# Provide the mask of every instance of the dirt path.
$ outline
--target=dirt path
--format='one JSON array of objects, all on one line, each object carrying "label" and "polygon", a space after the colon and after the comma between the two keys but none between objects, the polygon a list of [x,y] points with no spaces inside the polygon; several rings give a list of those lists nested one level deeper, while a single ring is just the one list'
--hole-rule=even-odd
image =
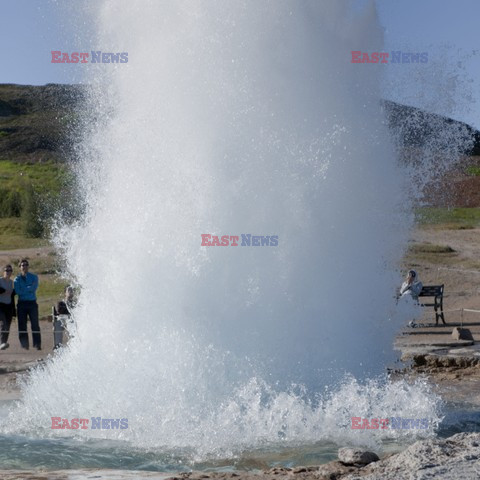
[{"label": "dirt path", "polygon": [[[447,326],[406,329],[397,337],[396,342],[405,357],[416,358],[413,364],[413,370],[407,374],[426,374],[435,385],[436,390],[448,401],[480,406],[480,344],[480,303],[480,228],[468,229],[450,229],[434,227],[418,228],[413,234],[410,251],[405,262],[405,269],[415,268],[424,284],[445,284],[444,307]],[[470,330],[476,343],[472,346],[464,346],[452,339],[452,328],[462,325]],[[426,308],[421,322],[428,325],[434,322],[433,308]],[[469,312],[462,309],[475,310]]]},{"label": "dirt path", "polygon": [[[447,312],[446,316],[453,322],[461,321],[461,309],[480,309],[480,228],[461,230],[432,228],[417,229],[413,234],[412,245],[416,252],[407,257],[413,267],[418,271],[420,278],[424,284],[445,284],[444,308]],[[427,251],[429,246],[433,247],[451,247],[454,252],[422,252],[422,247]],[[480,314],[464,312],[465,318],[474,321],[480,322]]]},{"label": "dirt path", "polygon": [[54,355],[53,346],[53,336],[52,323],[47,321],[40,321],[40,325],[42,340],[42,350],[39,351],[31,347],[31,333],[29,333],[30,345],[30,350],[25,350],[20,347],[18,336],[18,326],[15,318],[11,326],[9,341],[9,348],[0,352],[0,400],[8,400],[20,398],[20,390],[17,382],[17,378],[26,373],[28,369],[42,361],[50,355]]},{"label": "dirt path", "polygon": [[[0,266],[8,262],[15,258],[19,260],[23,258],[27,258],[32,259],[41,256],[45,257],[50,255],[54,253],[54,248],[50,246],[46,246],[42,247],[26,248],[21,249],[7,250],[0,250]],[[17,265],[13,265],[16,270]]]}]

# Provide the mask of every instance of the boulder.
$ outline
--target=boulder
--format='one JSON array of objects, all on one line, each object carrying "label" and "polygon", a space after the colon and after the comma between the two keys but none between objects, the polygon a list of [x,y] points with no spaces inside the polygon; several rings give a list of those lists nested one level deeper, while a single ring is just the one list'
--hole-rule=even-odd
[{"label": "boulder", "polygon": [[456,340],[468,340],[473,341],[474,339],[470,330],[465,328],[455,327],[452,332],[452,338]]},{"label": "boulder", "polygon": [[356,465],[354,464],[366,465],[370,463],[378,461],[379,457],[373,452],[367,451],[361,449],[355,448],[349,448],[345,447],[339,449],[338,453],[338,457],[341,462],[347,465]]}]

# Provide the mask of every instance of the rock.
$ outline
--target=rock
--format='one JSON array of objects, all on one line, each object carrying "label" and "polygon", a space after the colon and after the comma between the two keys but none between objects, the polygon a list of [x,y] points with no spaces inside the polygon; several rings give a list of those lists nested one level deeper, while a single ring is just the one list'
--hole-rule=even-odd
[{"label": "rock", "polygon": [[342,480],[392,480],[423,480],[432,479],[439,480],[480,479],[480,433],[460,433],[446,439],[429,439],[416,442],[401,453],[393,455],[378,462],[373,463],[360,469],[358,474],[343,476]]},{"label": "rock", "polygon": [[339,449],[338,453],[338,457],[341,462],[348,465],[360,464],[361,465],[366,465],[370,463],[378,461],[379,457],[375,453],[363,450],[356,448],[349,448],[345,447]]},{"label": "rock", "polygon": [[474,340],[472,334],[470,330],[465,328],[455,327],[452,332],[452,338],[456,340],[469,340],[473,341]]},{"label": "rock", "polygon": [[294,474],[312,472],[317,471],[319,470],[319,466],[301,466],[293,469],[292,472]]},{"label": "rock", "polygon": [[332,461],[330,462],[319,466],[317,471],[310,474],[299,474],[298,478],[306,479],[325,480],[340,479],[347,475],[355,475],[360,469],[358,466],[346,465],[339,461]]}]

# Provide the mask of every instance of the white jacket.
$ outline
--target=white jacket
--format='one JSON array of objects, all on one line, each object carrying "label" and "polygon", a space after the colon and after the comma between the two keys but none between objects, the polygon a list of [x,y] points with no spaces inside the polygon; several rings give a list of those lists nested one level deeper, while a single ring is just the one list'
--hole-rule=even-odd
[{"label": "white jacket", "polygon": [[402,286],[400,290],[400,295],[402,296],[406,295],[410,295],[414,298],[417,299],[423,287],[423,286],[422,282],[418,280],[418,276],[417,276],[415,281],[410,284],[409,285],[407,281],[403,282]]}]

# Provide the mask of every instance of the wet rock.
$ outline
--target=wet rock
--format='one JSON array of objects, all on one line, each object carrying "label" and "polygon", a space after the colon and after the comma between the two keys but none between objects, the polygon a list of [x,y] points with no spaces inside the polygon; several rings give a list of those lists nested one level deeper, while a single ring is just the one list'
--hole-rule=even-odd
[{"label": "wet rock", "polygon": [[417,371],[430,373],[437,371],[445,371],[470,368],[480,364],[480,356],[475,353],[468,355],[459,355],[454,352],[454,350],[451,350],[448,355],[426,354],[428,355],[414,355],[412,358],[412,369]]},{"label": "wet rock", "polygon": [[349,448],[345,447],[339,449],[338,453],[338,457],[341,462],[348,465],[353,465],[357,464],[362,465],[366,465],[370,463],[378,461],[379,457],[375,453],[356,448]]}]

